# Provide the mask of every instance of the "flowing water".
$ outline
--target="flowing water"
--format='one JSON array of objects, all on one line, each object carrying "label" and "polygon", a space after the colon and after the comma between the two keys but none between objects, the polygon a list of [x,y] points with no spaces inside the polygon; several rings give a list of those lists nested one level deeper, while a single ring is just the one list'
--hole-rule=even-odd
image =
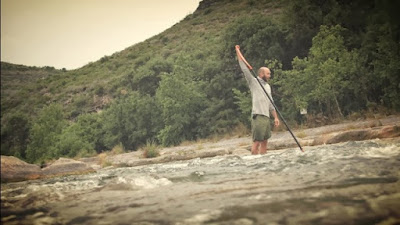
[{"label": "flowing water", "polygon": [[243,155],[230,155],[134,167],[112,168],[104,168],[92,174],[4,184],[1,185],[1,219],[3,224],[380,224],[400,224],[400,139],[385,140],[375,140],[309,147],[303,153],[296,149],[273,151],[261,156]]}]

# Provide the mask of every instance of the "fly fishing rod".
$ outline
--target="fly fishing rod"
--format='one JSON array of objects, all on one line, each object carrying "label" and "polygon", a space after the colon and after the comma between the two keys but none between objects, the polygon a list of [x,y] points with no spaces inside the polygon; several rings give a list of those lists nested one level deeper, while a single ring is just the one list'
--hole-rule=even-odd
[{"label": "fly fishing rod", "polygon": [[240,49],[239,45],[236,45],[235,48],[239,51],[237,51],[243,61],[249,69],[255,78],[258,82],[260,86],[266,95],[269,101],[271,102],[279,116],[282,120],[289,132],[295,141],[302,152],[305,152],[297,139],[287,124],[286,120],[285,120],[280,112],[276,106],[272,99],[266,91],[264,87],[261,83],[259,79],[257,77],[252,67],[246,60],[240,51]]}]

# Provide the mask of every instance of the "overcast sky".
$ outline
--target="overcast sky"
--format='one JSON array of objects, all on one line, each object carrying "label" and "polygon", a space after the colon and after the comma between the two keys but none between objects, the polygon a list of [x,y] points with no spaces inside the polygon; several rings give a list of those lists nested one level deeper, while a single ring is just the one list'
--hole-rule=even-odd
[{"label": "overcast sky", "polygon": [[69,69],[75,69],[81,67],[90,62],[94,62],[106,55],[110,55],[149,38],[167,29],[181,20],[186,16],[194,12],[201,0],[1,0],[1,61],[30,66],[53,66],[58,69],[64,68]]}]

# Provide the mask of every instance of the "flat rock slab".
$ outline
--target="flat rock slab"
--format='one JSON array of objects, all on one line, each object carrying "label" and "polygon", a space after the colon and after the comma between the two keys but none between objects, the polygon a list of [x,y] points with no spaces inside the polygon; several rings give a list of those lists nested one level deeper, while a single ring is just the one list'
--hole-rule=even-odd
[{"label": "flat rock slab", "polygon": [[158,157],[154,158],[147,158],[143,159],[124,157],[118,156],[114,157],[110,157],[109,161],[114,165],[119,166],[136,166],[152,164],[163,163],[174,161],[187,160],[197,158],[203,158],[214,157],[219,155],[223,155],[230,154],[229,150],[222,148],[217,148],[219,149],[197,150],[198,151],[192,150],[184,150],[178,151],[168,154],[162,155]]},{"label": "flat rock slab", "polygon": [[386,138],[400,137],[400,125],[389,125],[387,126],[377,127],[362,129],[351,130],[331,133],[317,137],[313,141],[311,144],[312,145],[332,144],[337,143],[351,141],[356,141],[372,139],[381,138],[379,139]]},{"label": "flat rock slab", "polygon": [[82,174],[90,173],[95,171],[92,167],[87,164],[83,162],[74,160],[72,159],[64,158],[60,158],[49,166],[42,169],[41,177],[44,178],[59,176],[69,175]]}]

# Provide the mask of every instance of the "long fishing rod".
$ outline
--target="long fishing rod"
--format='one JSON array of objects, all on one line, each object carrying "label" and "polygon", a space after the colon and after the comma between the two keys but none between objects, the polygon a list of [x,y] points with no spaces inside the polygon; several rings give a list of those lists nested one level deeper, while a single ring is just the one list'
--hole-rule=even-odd
[{"label": "long fishing rod", "polygon": [[285,120],[280,112],[273,101],[269,95],[266,91],[264,87],[259,80],[256,75],[251,65],[249,64],[241,53],[238,45],[234,46],[239,50],[238,52],[240,55],[243,61],[252,73],[255,78],[258,82],[264,92],[269,100],[271,102],[279,116],[281,118],[289,132],[294,139],[301,151],[304,152],[303,148],[302,147],[297,139],[287,124],[286,120]]}]

